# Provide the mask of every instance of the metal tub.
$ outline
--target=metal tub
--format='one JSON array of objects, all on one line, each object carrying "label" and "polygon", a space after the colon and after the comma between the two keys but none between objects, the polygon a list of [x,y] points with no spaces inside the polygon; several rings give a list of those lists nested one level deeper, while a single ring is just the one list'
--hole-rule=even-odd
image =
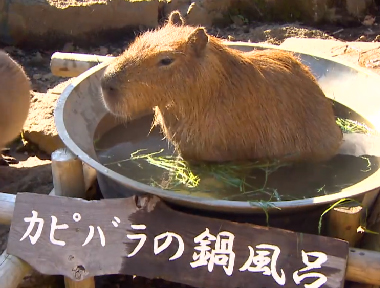
[{"label": "metal tub", "polygon": [[[156,195],[167,202],[179,207],[194,209],[205,212],[213,212],[239,214],[264,214],[262,207],[253,206],[246,202],[215,200],[200,198],[189,195],[183,195],[153,187],[135,181],[108,169],[98,162],[93,143],[95,133],[104,133],[114,127],[117,123],[108,113],[104,107],[100,97],[99,82],[104,69],[108,63],[102,63],[80,75],[64,90],[59,99],[55,111],[55,121],[58,132],[65,145],[83,161],[97,170],[97,179],[104,198],[127,197],[134,194],[145,193]],[[380,81],[380,77],[363,69],[353,67],[335,60],[297,52],[303,62],[309,66],[316,77],[325,83],[333,80],[333,91],[329,93],[338,102],[352,109],[367,120],[377,129],[380,125],[380,93],[372,90]],[[292,201],[273,202],[277,208],[268,208],[269,213],[293,213],[313,209],[348,197],[361,199],[365,193],[380,187],[380,170],[357,184],[344,189],[338,193],[300,200]],[[270,49],[279,47],[239,42],[225,42],[233,48],[248,51],[255,49]],[[346,91],[352,91],[360,86],[360,91],[352,97],[347,95]]]}]

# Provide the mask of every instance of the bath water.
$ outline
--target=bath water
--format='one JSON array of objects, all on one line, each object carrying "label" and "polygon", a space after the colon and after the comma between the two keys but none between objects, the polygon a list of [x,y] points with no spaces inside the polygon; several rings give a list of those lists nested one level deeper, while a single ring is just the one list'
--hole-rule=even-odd
[{"label": "bath water", "polygon": [[[158,156],[162,157],[169,156],[176,157],[173,149],[157,128],[150,131],[152,116],[146,116],[130,122],[118,125],[107,132],[94,143],[99,162],[108,168],[126,177],[145,184],[158,187],[178,193],[213,199],[222,199],[234,201],[285,201],[301,199],[336,193],[344,189],[362,181],[374,173],[379,169],[379,159],[380,153],[376,155],[364,155],[358,156],[346,154],[338,154],[329,161],[316,164],[305,163],[286,166],[243,169],[235,171],[234,178],[230,175],[213,172],[209,169],[201,169],[196,166],[190,168],[193,174],[199,177],[199,181],[196,187],[190,187],[176,180],[177,174],[149,163],[146,158],[131,160],[131,154],[139,150],[143,150],[139,154],[147,154],[162,151]],[[371,137],[364,134],[363,137]]]}]

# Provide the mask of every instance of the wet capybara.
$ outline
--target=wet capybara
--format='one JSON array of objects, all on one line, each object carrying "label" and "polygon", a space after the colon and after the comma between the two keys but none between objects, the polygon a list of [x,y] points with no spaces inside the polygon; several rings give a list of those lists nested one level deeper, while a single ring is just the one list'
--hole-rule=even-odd
[{"label": "wet capybara", "polygon": [[326,97],[309,69],[292,54],[284,51],[267,49],[248,52],[243,52],[226,47],[218,38],[208,35],[203,27],[187,26],[177,10],[170,14],[168,21],[161,28],[143,33],[119,56],[108,65],[101,80],[101,88],[104,105],[113,114],[127,119],[149,108],[153,108],[155,112],[155,120],[153,125],[160,125],[164,135],[176,148],[184,160],[195,161],[207,161],[216,162],[254,160],[263,161],[325,161],[336,155],[342,140],[342,131],[336,123],[331,101]]},{"label": "wet capybara", "polygon": [[[3,149],[7,144],[15,139],[19,135],[28,116],[30,105],[30,92],[31,88],[30,81],[22,67],[5,52],[0,50],[0,136],[0,149]],[[0,161],[2,165],[7,164],[0,154]]]}]

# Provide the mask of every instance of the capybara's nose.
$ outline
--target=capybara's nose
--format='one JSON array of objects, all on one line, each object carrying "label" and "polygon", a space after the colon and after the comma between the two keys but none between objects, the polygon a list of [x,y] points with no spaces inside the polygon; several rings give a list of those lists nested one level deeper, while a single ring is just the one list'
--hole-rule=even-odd
[{"label": "capybara's nose", "polygon": [[103,93],[109,95],[107,96],[111,96],[117,93],[117,88],[115,84],[113,82],[106,78],[102,78],[101,81],[101,88]]}]

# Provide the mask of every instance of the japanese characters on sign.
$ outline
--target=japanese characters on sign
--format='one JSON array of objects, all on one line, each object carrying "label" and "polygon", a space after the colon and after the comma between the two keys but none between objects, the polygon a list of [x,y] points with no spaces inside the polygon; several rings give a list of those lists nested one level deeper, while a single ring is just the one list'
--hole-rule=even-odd
[{"label": "japanese characters on sign", "polygon": [[[206,266],[208,271],[212,272],[215,266],[222,266],[226,275],[231,276],[234,271],[235,252],[233,250],[235,235],[227,231],[222,231],[215,235],[211,234],[207,227],[205,230],[194,238],[195,245],[192,260],[189,264],[192,268],[196,268]],[[239,272],[254,272],[273,277],[274,281],[279,285],[285,285],[287,278],[283,269],[277,269],[277,260],[280,255],[281,250],[278,246],[264,243],[255,246],[255,249],[251,246],[246,247],[249,253],[246,262],[242,266],[238,268]],[[301,269],[294,271],[292,277],[294,282],[298,285],[306,278],[316,278],[315,281],[304,286],[310,288],[318,288],[327,282],[327,277],[317,270],[327,261],[328,257],[324,252],[308,251],[302,250],[302,261],[305,266]],[[172,261],[178,259],[183,255],[185,248],[183,237],[173,232],[165,232],[154,237],[154,244],[153,251],[155,255],[159,254],[169,247],[175,237],[178,242],[178,248],[175,254],[167,260]],[[18,241],[23,241],[28,237],[32,245],[36,244],[41,234],[45,222],[43,218],[38,217],[38,212],[33,209],[31,217],[25,217],[24,220],[29,225],[25,233]],[[131,240],[138,240],[135,249],[126,257],[135,257],[144,245],[147,239],[147,235],[141,232],[147,229],[145,224],[131,225],[132,230],[138,231],[138,234],[126,234],[127,238]],[[69,224],[58,224],[58,218],[52,214],[49,235],[50,242],[54,245],[65,246],[65,241],[56,239],[55,232],[58,229],[69,229]],[[87,245],[93,238],[95,229],[91,224],[89,227],[89,233],[81,246]],[[106,243],[105,236],[101,227],[97,226],[97,231],[99,234],[101,247],[104,247]],[[121,222],[119,217],[114,216],[114,220],[110,221],[114,227],[118,227]],[[81,221],[81,213],[75,212],[72,218],[75,223]],[[36,223],[38,224],[36,232],[32,237],[31,233]],[[309,256],[315,256],[316,260],[310,262]],[[159,241],[163,239],[166,239],[160,246]],[[212,240],[215,244],[211,245]],[[308,272],[303,274],[299,272]]]},{"label": "japanese characters on sign", "polygon": [[[7,248],[8,253],[24,260],[41,273],[51,275],[63,275],[74,280],[80,280],[88,277],[109,274],[122,274],[143,276],[152,279],[157,277],[174,282],[202,288],[209,287],[229,288],[234,287],[251,287],[254,280],[257,287],[316,288],[322,287],[337,288],[343,287],[349,245],[345,241],[326,237],[222,220],[174,211],[156,197],[149,197],[141,199],[128,198],[93,201],[28,193],[19,193],[17,197]],[[74,271],[80,271],[80,275]]]}]

